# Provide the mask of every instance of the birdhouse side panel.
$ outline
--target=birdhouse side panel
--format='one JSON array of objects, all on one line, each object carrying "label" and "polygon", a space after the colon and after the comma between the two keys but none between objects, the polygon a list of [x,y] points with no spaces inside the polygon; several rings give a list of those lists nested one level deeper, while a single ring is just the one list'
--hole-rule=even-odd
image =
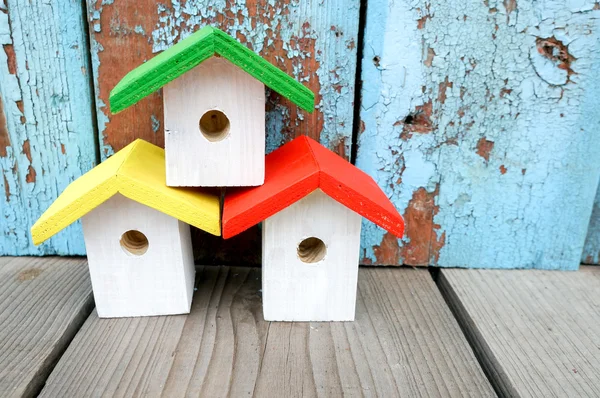
[{"label": "birdhouse side panel", "polygon": [[170,216],[117,194],[82,218],[83,229],[93,290],[99,317],[120,317],[161,315],[189,313],[194,281],[194,267],[189,226]]},{"label": "birdhouse side panel", "polygon": [[263,222],[263,270],[262,281],[264,318],[270,321],[354,321],[358,270],[361,222],[362,217],[329,197],[319,190],[316,191]]},{"label": "birdhouse side panel", "polygon": [[213,57],[170,83],[163,88],[167,185],[172,186],[256,186],[264,183],[265,125],[265,92],[263,84],[225,59],[217,57]]},{"label": "birdhouse side panel", "polygon": [[188,308],[191,308],[192,301],[195,283],[195,267],[192,242],[191,231],[190,225],[182,221],[178,220],[179,238],[183,267],[186,298],[188,304]]}]

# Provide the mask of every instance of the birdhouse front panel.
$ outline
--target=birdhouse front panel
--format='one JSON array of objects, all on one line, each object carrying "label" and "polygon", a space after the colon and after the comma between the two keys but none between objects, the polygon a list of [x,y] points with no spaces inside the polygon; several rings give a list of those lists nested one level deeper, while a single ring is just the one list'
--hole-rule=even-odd
[{"label": "birdhouse front panel", "polygon": [[264,183],[265,127],[265,92],[263,83],[253,77],[224,58],[214,56],[194,68],[163,87],[166,163],[167,185],[172,186],[258,186]]},{"label": "birdhouse front panel", "polygon": [[189,225],[161,212],[131,200],[120,194],[116,194],[82,218],[82,222],[94,296],[99,317],[116,317],[162,315],[188,313],[191,307],[195,270],[194,266]]},{"label": "birdhouse front panel", "polygon": [[263,250],[262,287],[264,319],[270,321],[354,321],[355,311],[361,225],[362,217],[317,189],[304,198],[265,220],[263,224]]}]

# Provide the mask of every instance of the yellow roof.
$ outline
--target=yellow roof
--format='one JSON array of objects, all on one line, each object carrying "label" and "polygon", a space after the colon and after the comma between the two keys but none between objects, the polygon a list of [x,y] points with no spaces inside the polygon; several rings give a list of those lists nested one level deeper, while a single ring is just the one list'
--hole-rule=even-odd
[{"label": "yellow roof", "polygon": [[214,235],[220,236],[220,202],[218,197],[193,188],[174,188],[166,186],[165,158],[164,150],[139,138],[70,184],[65,190],[32,227],[31,231],[34,244],[40,244],[95,208],[117,193],[121,194],[130,199],[155,209]]}]

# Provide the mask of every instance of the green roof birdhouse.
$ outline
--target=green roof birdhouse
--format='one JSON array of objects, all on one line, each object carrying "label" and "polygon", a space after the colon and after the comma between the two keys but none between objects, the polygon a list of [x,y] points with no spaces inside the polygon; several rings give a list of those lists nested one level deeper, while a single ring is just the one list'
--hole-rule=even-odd
[{"label": "green roof birdhouse", "polygon": [[117,113],[136,103],[157,90],[163,88],[166,165],[166,183],[170,186],[258,186],[264,183],[265,127],[265,85],[307,111],[312,112],[314,105],[314,94],[306,87],[219,29],[206,26],[127,74],[115,87],[110,94],[111,113]]}]

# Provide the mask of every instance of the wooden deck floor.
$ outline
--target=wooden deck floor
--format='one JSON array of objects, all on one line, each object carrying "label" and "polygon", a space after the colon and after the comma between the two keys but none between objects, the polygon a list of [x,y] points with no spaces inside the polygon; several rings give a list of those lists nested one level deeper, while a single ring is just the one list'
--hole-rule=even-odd
[{"label": "wooden deck floor", "polygon": [[433,278],[428,270],[405,268],[364,268],[360,269],[356,321],[348,323],[266,323],[262,318],[259,268],[205,267],[199,270],[192,311],[190,315],[120,319],[99,319],[95,314],[85,259],[50,258],[0,258],[0,396],[86,397],[91,396],[191,396],[326,397],[349,396],[389,397],[436,396],[443,397],[530,396],[549,397],[600,396],[600,267],[585,267],[578,272],[444,270]]}]

